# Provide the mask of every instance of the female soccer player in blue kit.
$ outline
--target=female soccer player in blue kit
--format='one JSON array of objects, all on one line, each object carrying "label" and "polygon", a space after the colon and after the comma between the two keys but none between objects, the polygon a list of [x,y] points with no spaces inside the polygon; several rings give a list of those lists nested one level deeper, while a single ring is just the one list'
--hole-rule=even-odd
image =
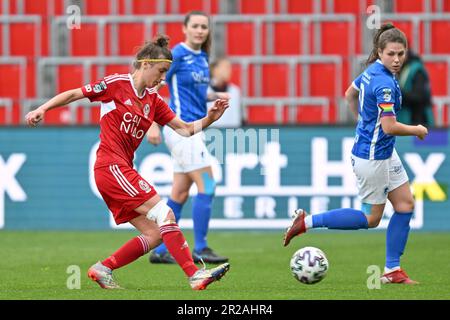
[{"label": "female soccer player in blue kit", "polygon": [[[422,140],[429,133],[423,125],[414,126],[406,125],[396,121],[396,114],[401,108],[401,92],[396,76],[405,60],[407,48],[407,41],[405,35],[391,24],[386,24],[374,35],[372,52],[367,61],[368,68],[355,79],[345,94],[350,106],[359,118],[356,130],[355,142],[352,150],[351,161],[358,183],[359,195],[362,201],[362,211],[346,208],[338,209],[315,215],[307,215],[303,209],[296,210],[292,224],[285,233],[284,246],[288,245],[292,238],[305,232],[311,228],[323,228],[348,230],[374,228],[378,225],[382,217],[387,199],[391,202],[395,211],[389,222],[386,238],[386,262],[384,274],[381,278],[381,283],[394,283],[415,284],[400,267],[400,258],[405,248],[410,228],[409,224],[414,208],[414,202],[406,172],[394,147],[396,136],[416,136]],[[358,105],[358,114],[355,110]]]},{"label": "female soccer player in blue kit", "polygon": [[[164,130],[165,142],[172,155],[174,164],[174,175],[171,196],[167,203],[175,214],[177,221],[180,219],[182,208],[188,198],[191,185],[195,182],[198,192],[192,202],[192,210],[195,244],[193,252],[193,257],[195,262],[202,260],[207,263],[222,263],[228,261],[227,257],[217,255],[207,244],[207,236],[215,187],[211,164],[211,157],[205,145],[203,133],[199,133],[186,140],[173,130]],[[183,121],[193,121],[204,117],[207,111],[207,102],[219,97],[228,99],[228,93],[213,93],[208,97],[207,90],[210,82],[209,65],[209,52],[211,40],[209,16],[200,11],[192,11],[185,16],[183,31],[185,35],[185,41],[177,45],[172,49],[173,63],[166,76],[166,80],[170,91],[170,107]],[[150,263],[176,263],[163,244],[150,254]],[[159,127],[155,123],[148,132],[148,140],[155,145],[161,142]]]}]

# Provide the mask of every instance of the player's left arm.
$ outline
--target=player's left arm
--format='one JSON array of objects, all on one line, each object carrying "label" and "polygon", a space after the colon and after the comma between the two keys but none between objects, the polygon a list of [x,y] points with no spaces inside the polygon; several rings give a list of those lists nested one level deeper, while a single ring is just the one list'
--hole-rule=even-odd
[{"label": "player's left arm", "polygon": [[207,115],[203,118],[192,122],[186,122],[178,117],[173,118],[168,124],[171,128],[181,135],[187,137],[191,136],[201,131],[206,128],[221,117],[225,111],[229,106],[228,100],[222,99],[217,99],[212,106],[208,111]]},{"label": "player's left arm", "polygon": [[62,106],[81,99],[85,97],[83,94],[81,87],[63,92],[57,95],[34,110],[28,113],[25,118],[27,124],[31,126],[35,126],[44,118],[44,114],[48,111],[57,107]]}]

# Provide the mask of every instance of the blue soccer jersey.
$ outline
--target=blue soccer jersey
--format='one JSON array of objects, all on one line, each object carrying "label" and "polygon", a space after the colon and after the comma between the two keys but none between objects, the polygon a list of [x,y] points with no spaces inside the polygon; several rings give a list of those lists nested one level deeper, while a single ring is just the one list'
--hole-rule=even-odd
[{"label": "blue soccer jersey", "polygon": [[353,155],[364,159],[377,160],[381,160],[390,158],[393,152],[395,141],[395,136],[389,135],[383,132],[381,124],[381,118],[385,116],[395,116],[401,107],[401,93],[399,85],[394,75],[384,66],[380,60],[372,64],[360,75],[353,81],[352,86],[359,91],[359,119],[356,130],[355,143],[352,150]]},{"label": "blue soccer jersey", "polygon": [[202,118],[206,115],[207,109],[207,91],[210,80],[208,56],[204,51],[191,49],[185,43],[181,43],[172,48],[173,61],[171,66],[166,75],[166,81],[169,87],[171,97],[169,105],[172,110],[184,121],[189,122]]}]

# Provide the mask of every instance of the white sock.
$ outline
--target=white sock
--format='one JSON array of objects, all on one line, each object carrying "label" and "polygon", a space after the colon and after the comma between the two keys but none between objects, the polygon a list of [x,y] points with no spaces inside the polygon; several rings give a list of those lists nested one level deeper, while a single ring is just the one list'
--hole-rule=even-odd
[{"label": "white sock", "polygon": [[385,267],[384,269],[384,273],[386,274],[397,270],[400,270],[400,266],[398,266],[393,268],[389,268]]},{"label": "white sock", "polygon": [[307,215],[305,218],[305,223],[306,229],[314,228],[313,227],[312,215]]}]

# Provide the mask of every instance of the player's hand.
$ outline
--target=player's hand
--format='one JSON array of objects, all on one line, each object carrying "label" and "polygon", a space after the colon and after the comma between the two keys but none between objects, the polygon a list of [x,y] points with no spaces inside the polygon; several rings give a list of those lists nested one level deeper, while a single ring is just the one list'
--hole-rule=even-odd
[{"label": "player's hand", "polygon": [[25,118],[27,125],[34,127],[41,121],[42,121],[44,117],[44,113],[45,113],[41,108],[37,108],[37,109],[30,112],[25,116]]},{"label": "player's hand", "polygon": [[417,125],[417,131],[418,131],[416,135],[420,140],[423,140],[428,133],[428,129],[425,127],[421,125]]},{"label": "player's hand", "polygon": [[153,123],[147,133],[147,141],[153,145],[157,146],[158,145],[162,142],[161,132],[159,127],[157,124]]},{"label": "player's hand", "polygon": [[217,120],[222,116],[225,111],[229,106],[229,102],[228,99],[216,99],[212,107],[208,110],[208,116],[212,121],[216,121]]}]

